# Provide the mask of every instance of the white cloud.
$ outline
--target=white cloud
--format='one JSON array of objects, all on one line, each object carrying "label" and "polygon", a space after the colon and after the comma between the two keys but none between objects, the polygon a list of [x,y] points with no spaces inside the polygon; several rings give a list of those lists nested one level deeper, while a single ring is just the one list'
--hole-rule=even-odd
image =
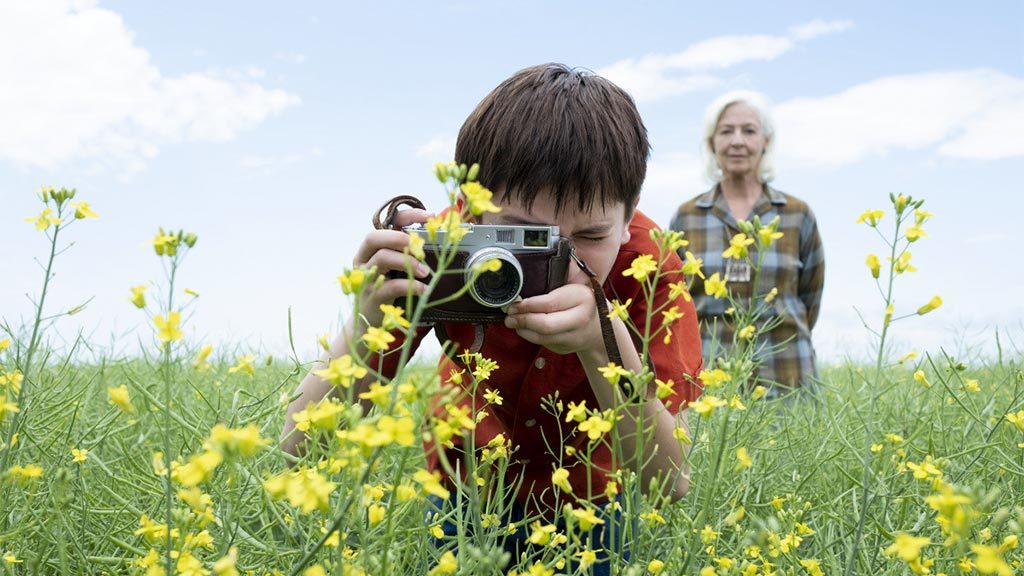
[{"label": "white cloud", "polygon": [[265,88],[251,80],[262,72],[254,67],[235,74],[197,73],[166,77],[152,61],[148,52],[134,43],[134,36],[117,13],[96,7],[94,2],[41,1],[0,3],[0,52],[18,56],[0,59],[0,77],[4,85],[0,98],[0,159],[28,165],[51,166],[82,157],[130,171],[142,168],[146,159],[156,155],[161,144],[182,141],[227,141],[262,122],[266,117],[298,103],[300,98],[283,90]]},{"label": "white cloud", "polygon": [[938,145],[938,152],[944,156],[979,159],[997,159],[1024,155],[1024,80],[993,70],[977,70],[925,73],[881,78],[849,88],[837,94],[819,98],[800,98],[781,103],[774,111],[779,137],[779,155],[801,161],[835,165],[850,164],[870,155],[883,155],[894,149],[924,149]]},{"label": "white cloud", "polygon": [[456,138],[447,134],[442,134],[434,137],[428,142],[417,147],[414,156],[426,158],[432,161],[438,162],[445,161],[450,161],[454,159],[456,143]]},{"label": "white cloud", "polygon": [[749,62],[774,60],[792,49],[799,42],[827,34],[840,32],[853,26],[851,21],[828,21],[816,20],[793,28],[790,36],[768,35],[721,36],[700,41],[679,52],[668,54],[651,54],[635,59],[624,59],[597,70],[597,73],[611,80],[628,91],[639,101],[650,101],[713,87],[718,83],[717,79],[706,74],[707,71],[723,69]]},{"label": "white cloud", "polygon": [[828,21],[817,19],[794,27],[790,29],[791,36],[798,40],[806,40],[815,38],[819,36],[846,31],[854,26],[853,22],[849,20],[834,20]]}]

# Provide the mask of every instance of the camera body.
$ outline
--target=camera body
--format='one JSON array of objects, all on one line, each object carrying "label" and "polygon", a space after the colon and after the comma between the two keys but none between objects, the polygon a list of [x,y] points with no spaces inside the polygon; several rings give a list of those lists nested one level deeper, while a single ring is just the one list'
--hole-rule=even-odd
[{"label": "camera body", "polygon": [[[560,237],[558,226],[461,224],[462,237],[451,256],[451,260],[430,297],[431,302],[444,300],[469,286],[458,298],[425,309],[421,318],[422,323],[451,322],[469,322],[474,323],[503,322],[507,305],[517,300],[547,293],[567,282],[568,269],[573,245],[569,239]],[[417,224],[402,228],[405,233],[420,235],[424,240],[425,263],[436,271],[442,248],[445,243],[447,231],[438,229],[433,242],[424,226]],[[493,259],[499,260],[502,266],[496,271],[473,272],[475,268]],[[405,306],[405,299],[400,299],[397,305]]]}]

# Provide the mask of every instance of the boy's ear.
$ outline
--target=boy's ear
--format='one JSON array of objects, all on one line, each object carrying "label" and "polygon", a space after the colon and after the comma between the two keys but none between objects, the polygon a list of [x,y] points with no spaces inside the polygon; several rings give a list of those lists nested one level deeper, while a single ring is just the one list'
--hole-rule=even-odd
[{"label": "boy's ear", "polygon": [[625,224],[621,238],[619,243],[622,245],[626,244],[631,238],[630,227],[630,223],[637,209],[639,201],[639,197],[634,200],[632,205],[628,211]]}]

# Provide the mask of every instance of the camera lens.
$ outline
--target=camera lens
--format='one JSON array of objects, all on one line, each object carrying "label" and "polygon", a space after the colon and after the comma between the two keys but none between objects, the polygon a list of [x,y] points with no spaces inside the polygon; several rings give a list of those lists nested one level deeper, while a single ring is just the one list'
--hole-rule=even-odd
[{"label": "camera lens", "polygon": [[[468,259],[466,267],[466,280],[471,283],[469,291],[474,300],[485,306],[495,308],[504,306],[514,301],[519,294],[522,287],[522,271],[518,261],[510,251],[501,248],[492,247],[482,249],[476,252]],[[501,267],[496,271],[485,271],[474,277],[473,267],[497,258],[501,263]]]}]

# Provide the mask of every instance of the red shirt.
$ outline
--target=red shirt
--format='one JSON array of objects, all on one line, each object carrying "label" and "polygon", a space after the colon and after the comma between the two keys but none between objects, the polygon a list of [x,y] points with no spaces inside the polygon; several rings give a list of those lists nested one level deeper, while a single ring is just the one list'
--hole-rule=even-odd
[{"label": "red shirt", "polygon": [[[564,414],[557,418],[545,406],[544,399],[556,393],[566,411],[570,402],[585,403],[590,410],[600,408],[577,354],[560,355],[523,339],[502,324],[486,324],[479,353],[500,366],[477,388],[475,400],[471,395],[472,381],[469,370],[464,374],[462,388],[453,403],[465,406],[483,406],[488,415],[476,425],[474,437],[476,447],[481,448],[500,433],[510,440],[513,449],[507,474],[510,482],[523,478],[517,500],[530,506],[531,495],[550,504],[553,500],[550,475],[560,464],[570,472],[569,481],[576,496],[587,497],[589,476],[591,497],[599,501],[608,481],[605,474],[611,471],[612,454],[607,442],[598,442],[591,455],[595,470],[589,470],[574,457],[565,457],[565,446],[572,446],[584,454],[589,442],[587,434],[577,431],[577,422],[565,423]],[[697,376],[702,367],[701,342],[694,305],[682,295],[673,302],[684,315],[671,324],[672,340],[666,345],[660,332],[649,344],[649,358],[657,379],[675,381],[675,394],[662,400],[673,415],[700,395],[702,389]],[[624,302],[631,298],[633,302],[628,311],[634,325],[642,330],[646,321],[646,302],[639,282],[622,274],[637,256],[648,253],[658,258],[659,246],[649,237],[649,231],[659,227],[650,219],[637,210],[630,223],[631,239],[622,246],[604,286],[606,297]],[[655,293],[655,307],[667,300],[670,283],[682,280],[682,262],[674,251],[668,258]],[[456,344],[455,355],[471,347],[477,334],[473,324],[445,324],[447,335]],[[446,449],[430,441],[425,441],[428,468],[446,474],[438,464],[438,450]],[[447,382],[452,372],[463,368],[442,354],[439,364],[441,383]],[[383,375],[389,378],[395,374],[398,353],[384,356]],[[498,391],[504,402],[500,405],[488,405],[483,395],[489,388]],[[461,451],[448,449],[446,456],[451,463],[462,457]],[[418,329],[413,344],[414,348],[431,328]],[[652,317],[652,332],[662,323],[659,312]],[[441,419],[447,414],[444,405],[433,407]],[[460,447],[458,437],[452,441]]]}]

